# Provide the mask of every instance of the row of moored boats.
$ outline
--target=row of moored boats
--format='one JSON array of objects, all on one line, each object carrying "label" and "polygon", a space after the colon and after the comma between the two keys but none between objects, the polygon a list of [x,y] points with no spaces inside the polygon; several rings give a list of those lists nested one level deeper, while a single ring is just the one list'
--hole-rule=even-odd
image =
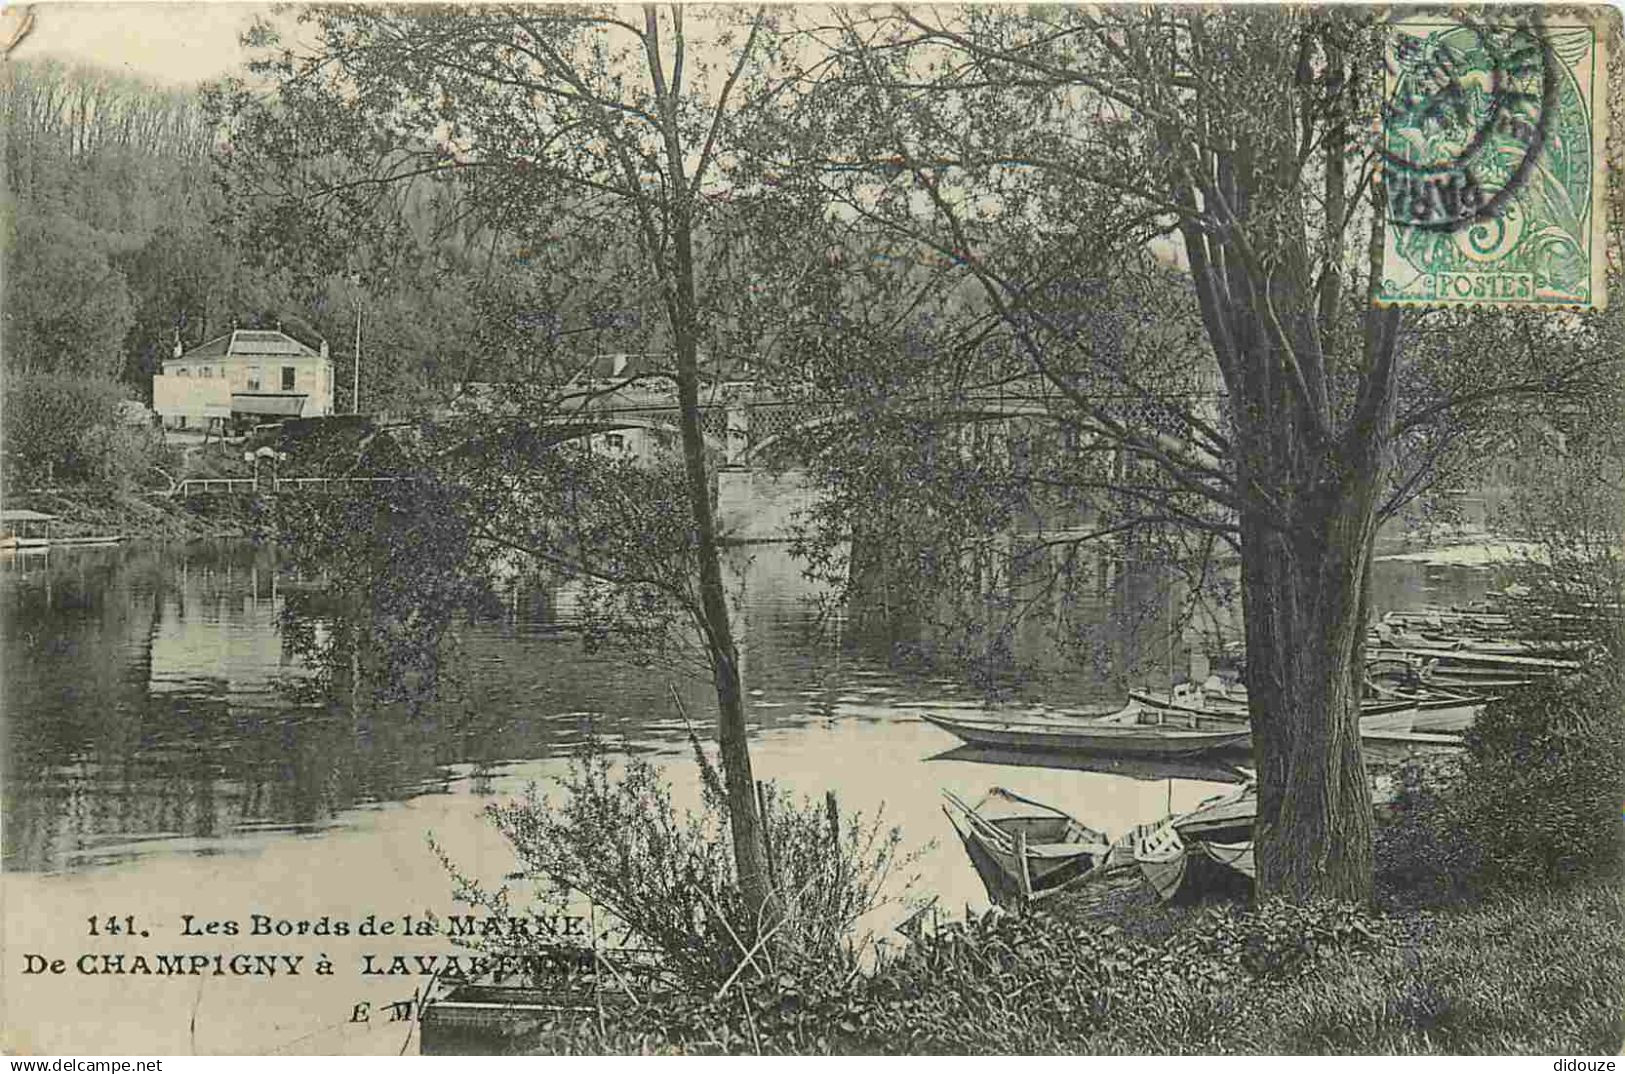
[{"label": "row of moored boats", "polygon": [[[1256,785],[1249,780],[1232,792],[1112,838],[1057,809],[997,787],[972,804],[945,790],[946,811],[995,903],[1020,904],[1099,879],[1138,876],[1166,900],[1186,893],[1250,885],[1255,871],[1251,828],[1257,812]],[[1359,725],[1362,740],[1451,745],[1499,692],[1578,667],[1584,654],[1576,643],[1515,638],[1508,615],[1497,611],[1448,609],[1389,614],[1370,631]],[[1169,760],[1243,751],[1252,746],[1246,685],[1214,676],[1202,684],[1183,683],[1168,691],[1130,690],[1125,706],[1105,713],[1046,715],[1017,719],[926,712],[922,717],[978,750],[1013,752],[1036,765],[1061,766],[1069,758],[1124,756]]]}]

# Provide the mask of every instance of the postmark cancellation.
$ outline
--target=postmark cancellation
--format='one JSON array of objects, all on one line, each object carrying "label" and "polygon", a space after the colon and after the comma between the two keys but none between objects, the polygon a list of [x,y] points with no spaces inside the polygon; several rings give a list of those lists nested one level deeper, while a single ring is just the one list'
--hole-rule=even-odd
[{"label": "postmark cancellation", "polygon": [[1379,146],[1389,214],[1378,303],[1385,305],[1489,305],[1595,309],[1605,302],[1604,272],[1606,88],[1605,25],[1599,20],[1510,9],[1479,9],[1472,18],[1438,12],[1397,17],[1385,51],[1386,89]]}]

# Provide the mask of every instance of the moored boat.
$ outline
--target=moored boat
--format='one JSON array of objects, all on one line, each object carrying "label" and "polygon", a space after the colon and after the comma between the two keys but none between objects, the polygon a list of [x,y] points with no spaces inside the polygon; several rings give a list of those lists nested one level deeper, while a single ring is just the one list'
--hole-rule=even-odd
[{"label": "moored boat", "polygon": [[1540,656],[1510,655],[1459,649],[1409,645],[1385,645],[1372,647],[1367,654],[1372,660],[1395,656],[1411,660],[1434,661],[1440,669],[1455,672],[1485,670],[1496,673],[1528,676],[1574,670],[1581,666],[1579,661]]},{"label": "moored boat", "polygon": [[1059,809],[1028,799],[1001,787],[993,787],[973,806],[946,789],[944,809],[983,881],[991,900],[1000,905],[1018,905],[1048,894],[1102,864],[1111,847],[1106,835],[1087,827]]},{"label": "moored boat", "polygon": [[1249,890],[1256,876],[1252,828],[1257,816],[1257,784],[1249,782],[1234,792],[1206,800],[1191,811],[1171,817],[1160,825],[1138,829],[1134,834],[1134,858],[1145,880],[1164,901],[1218,892],[1239,894]]},{"label": "moored boat", "polygon": [[1165,827],[1152,834],[1136,847],[1136,861],[1144,878],[1163,901],[1176,901],[1215,893],[1246,894],[1256,879],[1254,845],[1251,840],[1232,844],[1200,841],[1187,843],[1173,827]]},{"label": "moored boat", "polygon": [[[1192,714],[1218,719],[1232,718],[1245,721],[1249,718],[1245,688],[1232,687],[1222,694],[1216,695],[1198,687],[1192,688],[1180,683],[1169,695],[1137,690],[1129,690],[1130,700],[1147,708],[1171,713]],[[1418,701],[1396,697],[1392,698],[1369,698],[1361,704],[1360,728],[1362,734],[1411,731],[1418,712]]]},{"label": "moored boat", "polygon": [[1203,841],[1236,842],[1250,840],[1258,806],[1256,782],[1250,780],[1232,792],[1206,799],[1191,810],[1168,819],[1167,823],[1176,829],[1186,840]]},{"label": "moored boat", "polygon": [[1063,753],[1100,752],[1159,756],[1189,756],[1224,750],[1250,748],[1251,733],[1244,720],[1182,712],[1170,720],[1168,714],[1132,704],[1118,713],[1084,720],[1047,720],[1009,721],[922,713],[922,718],[975,746]]},{"label": "moored boat", "polygon": [[1236,784],[1247,778],[1241,769],[1228,761],[1236,755],[1222,753],[1191,757],[1153,756],[1127,756],[1103,753],[1022,750],[960,744],[927,759],[931,761],[954,761],[1015,767],[1098,772],[1143,781],[1189,780],[1221,784]]}]

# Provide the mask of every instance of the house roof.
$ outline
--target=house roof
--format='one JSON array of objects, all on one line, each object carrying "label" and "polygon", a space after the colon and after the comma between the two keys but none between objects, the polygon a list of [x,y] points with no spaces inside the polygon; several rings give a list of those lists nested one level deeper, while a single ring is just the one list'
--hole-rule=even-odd
[{"label": "house roof", "polygon": [[271,357],[321,357],[318,352],[279,330],[236,330],[205,342],[183,353],[178,360],[225,358],[249,359]]}]

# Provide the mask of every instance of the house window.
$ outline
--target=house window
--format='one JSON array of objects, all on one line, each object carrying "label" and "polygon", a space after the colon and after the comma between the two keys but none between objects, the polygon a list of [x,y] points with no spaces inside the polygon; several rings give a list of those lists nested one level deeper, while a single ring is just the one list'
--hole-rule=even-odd
[{"label": "house window", "polygon": [[213,376],[213,367],[201,367],[200,372],[203,377],[210,378]]},{"label": "house window", "polygon": [[281,391],[290,392],[294,390],[296,372],[295,367],[284,366],[281,370]]},{"label": "house window", "polygon": [[606,446],[613,450],[623,450],[625,445],[624,437],[620,434],[607,434],[605,438]]},{"label": "house window", "polygon": [[186,367],[179,367],[176,371],[177,375],[182,376],[190,376],[190,370]]},{"label": "house window", "polygon": [[250,369],[247,377],[246,390],[251,391],[258,391],[260,387],[261,370],[256,367]]},{"label": "house window", "polygon": [[187,420],[186,416],[182,415],[177,417],[177,429],[185,429],[187,426]]}]

